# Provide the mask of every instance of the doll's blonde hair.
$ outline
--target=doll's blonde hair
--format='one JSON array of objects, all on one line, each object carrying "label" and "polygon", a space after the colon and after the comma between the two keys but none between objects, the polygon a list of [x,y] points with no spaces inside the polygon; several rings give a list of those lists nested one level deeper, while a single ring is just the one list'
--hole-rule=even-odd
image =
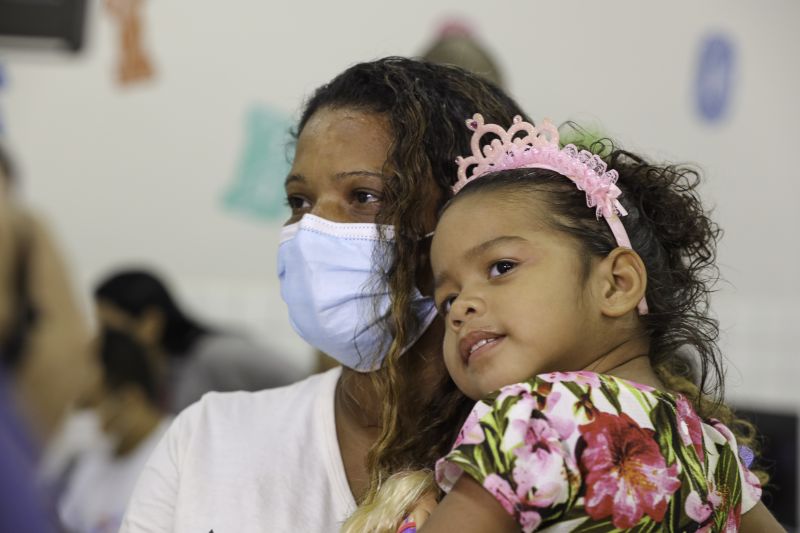
[{"label": "doll's blonde hair", "polygon": [[417,504],[426,494],[433,493],[438,495],[439,490],[434,481],[433,473],[429,470],[416,470],[414,471],[404,471],[391,475],[381,485],[374,498],[358,507],[342,526],[341,533],[395,533],[404,518],[413,511]]}]

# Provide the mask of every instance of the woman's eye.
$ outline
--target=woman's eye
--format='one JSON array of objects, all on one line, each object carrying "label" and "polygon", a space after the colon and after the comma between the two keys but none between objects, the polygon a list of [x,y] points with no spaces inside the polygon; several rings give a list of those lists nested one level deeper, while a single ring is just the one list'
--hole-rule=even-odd
[{"label": "woman's eye", "polygon": [[492,265],[489,272],[489,277],[492,278],[503,275],[514,269],[517,263],[509,260],[502,260],[494,263]]},{"label": "woman's eye", "polygon": [[358,190],[354,192],[354,197],[357,202],[362,204],[375,203],[381,200],[380,196],[376,193],[364,190]]},{"label": "woman's eye", "polygon": [[293,195],[289,195],[286,200],[286,204],[293,210],[299,210],[306,209],[310,207],[310,202],[304,198],[300,196]]}]

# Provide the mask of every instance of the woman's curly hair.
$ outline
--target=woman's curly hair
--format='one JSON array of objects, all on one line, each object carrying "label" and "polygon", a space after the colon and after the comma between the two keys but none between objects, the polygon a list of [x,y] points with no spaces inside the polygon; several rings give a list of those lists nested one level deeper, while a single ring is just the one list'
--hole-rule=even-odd
[{"label": "woman's curly hair", "polygon": [[368,462],[371,475],[371,487],[364,500],[368,504],[383,480],[397,471],[427,467],[447,452],[472,403],[455,386],[445,371],[441,357],[419,364],[438,365],[440,381],[433,398],[425,398],[420,392],[417,378],[422,369],[407,367],[412,358],[403,355],[403,348],[411,344],[419,327],[411,302],[419,280],[429,271],[428,258],[429,241],[423,237],[433,229],[438,211],[449,199],[457,168],[455,158],[469,151],[471,133],[463,122],[479,110],[488,121],[511,123],[515,115],[526,116],[518,104],[491,82],[457,67],[398,57],[390,57],[352,66],[315,92],[305,106],[297,128],[299,133],[316,111],[326,108],[347,108],[379,114],[386,118],[393,139],[384,173],[390,177],[385,180],[378,222],[394,227],[394,240],[376,248],[375,267],[380,270],[379,282],[385,284],[391,296],[391,306],[384,325],[391,332],[392,340],[382,370],[370,374],[383,403],[382,433],[370,451]]}]

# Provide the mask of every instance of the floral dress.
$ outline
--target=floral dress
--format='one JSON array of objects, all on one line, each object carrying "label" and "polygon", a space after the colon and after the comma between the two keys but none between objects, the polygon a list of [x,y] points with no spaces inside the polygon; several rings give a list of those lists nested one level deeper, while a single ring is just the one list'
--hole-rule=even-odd
[{"label": "floral dress", "polygon": [[757,504],[762,492],[757,478],[740,462],[735,437],[728,428],[716,420],[702,421],[685,398],[611,376],[587,372],[541,374],[527,382],[506,386],[475,406],[461,430],[452,451],[435,465],[437,482],[447,492],[464,472],[482,484],[516,520],[525,533],[536,531],[560,532],[575,531],[607,532],[628,529],[641,532],[669,531],[738,532],[740,516]]}]

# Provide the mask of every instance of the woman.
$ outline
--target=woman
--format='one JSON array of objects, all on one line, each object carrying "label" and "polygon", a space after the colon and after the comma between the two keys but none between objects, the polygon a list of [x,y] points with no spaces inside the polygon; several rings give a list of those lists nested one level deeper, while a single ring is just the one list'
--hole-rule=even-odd
[{"label": "woman", "polygon": [[[404,353],[393,373],[418,390],[415,405],[406,410],[420,427],[456,427],[449,415],[448,399],[440,390],[454,390],[439,357],[443,325],[433,318],[427,248],[438,210],[448,198],[457,155],[468,150],[470,137],[461,124],[478,108],[491,120],[509,122],[514,115],[523,115],[517,104],[494,85],[460,69],[400,58],[389,58],[353,66],[317,90],[307,104],[298,125],[296,155],[285,186],[292,211],[280,252],[282,292],[297,331],[316,348],[339,360],[343,366],[288,387],[249,394],[209,395],[179,416],[145,468],[121,531],[335,531],[364,495],[369,484],[367,455],[380,435],[384,401],[375,388],[386,352]],[[444,453],[453,439],[447,437],[422,455],[418,449],[401,450],[397,459],[424,460]],[[411,341],[403,346],[394,346],[391,331]],[[367,235],[370,246],[361,245],[351,232]],[[332,253],[323,254],[314,245],[329,246]],[[410,319],[397,322],[393,317],[410,315]],[[376,261],[364,264],[365,253]],[[304,270],[316,264],[320,270]]]}]

